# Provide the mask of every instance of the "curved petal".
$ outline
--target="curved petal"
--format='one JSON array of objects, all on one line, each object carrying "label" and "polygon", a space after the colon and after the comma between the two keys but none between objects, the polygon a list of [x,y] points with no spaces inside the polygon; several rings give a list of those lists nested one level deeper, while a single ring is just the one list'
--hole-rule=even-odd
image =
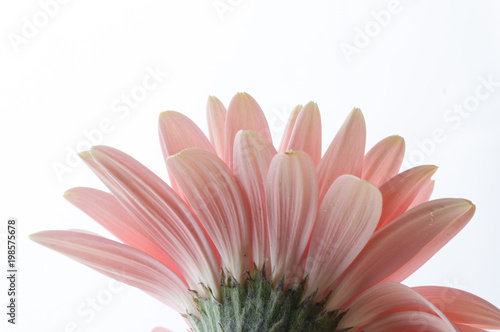
[{"label": "curved petal", "polygon": [[288,143],[287,150],[304,151],[310,155],[316,166],[318,165],[321,159],[321,118],[317,104],[309,101],[302,109],[298,115]]},{"label": "curved petal", "polygon": [[210,140],[212,143],[218,156],[222,159],[224,158],[225,138],[225,127],[227,111],[221,101],[217,98],[213,96],[209,96],[207,104],[207,120]]},{"label": "curved petal", "polygon": [[364,118],[360,110],[355,108],[349,115],[335,137],[318,165],[319,193],[320,203],[333,182],[342,174],[350,174],[361,177],[364,154],[366,137],[366,131]]},{"label": "curved petal", "polygon": [[177,274],[182,279],[182,273],[178,270],[176,261],[167,254],[151,235],[127,212],[113,195],[96,189],[91,188],[77,187],[69,190],[65,192],[64,196],[68,201],[88,215],[124,243],[139,250],[144,252],[158,260]]},{"label": "curved petal", "polygon": [[103,174],[101,178],[121,204],[170,256],[177,262],[177,266],[188,283],[189,287],[198,291],[203,294],[205,290],[200,283],[204,282],[216,293],[219,288],[219,269],[216,254],[207,235],[196,217],[191,210],[173,190],[157,176],[133,158],[118,150],[103,146],[98,146],[91,149],[90,155],[93,159],[93,163],[88,163],[88,157],[83,160],[98,174]]},{"label": "curved petal", "polygon": [[382,208],[382,197],[377,187],[370,183],[350,175],[342,175],[333,183],[322,202],[312,237],[306,265],[306,274],[308,278],[306,286],[309,294],[319,289],[318,293],[322,299],[323,290],[335,280],[355,258],[367,243],[374,231],[379,219]]},{"label": "curved petal", "polygon": [[500,309],[487,301],[475,295],[465,291],[453,288],[434,286],[424,286],[412,288],[426,298],[438,308],[447,316],[456,323],[467,325],[477,328],[484,329],[500,329]]},{"label": "curved petal", "polygon": [[175,273],[147,254],[123,244],[95,235],[80,231],[43,231],[30,236],[32,240],[69,257],[105,275],[132,286],[143,290],[161,300],[178,311],[183,312],[187,311],[196,315],[196,307],[185,284]]},{"label": "curved petal", "polygon": [[162,327],[158,327],[154,328],[151,332],[174,332],[170,330]]},{"label": "curved petal", "polygon": [[[270,163],[272,159],[277,153],[273,145],[261,135],[255,132],[249,131],[241,131],[236,135],[234,149],[234,173],[247,197],[252,230],[252,255],[253,261],[259,269],[269,260],[269,243],[267,223],[267,213],[265,189],[265,184]],[[266,267],[270,268],[269,262]]]},{"label": "curved petal", "polygon": [[[364,327],[361,331],[368,332],[416,332],[420,331],[431,332],[453,332],[457,329],[451,329],[448,324],[438,317],[432,314],[419,311],[405,311],[392,314],[384,317]],[[357,329],[352,329],[348,331],[352,332],[361,330]]]},{"label": "curved petal", "polygon": [[169,169],[178,183],[182,191],[208,232],[221,256],[224,267],[228,268],[236,280],[243,282],[244,272],[249,270],[251,257],[251,232],[245,200],[236,178],[226,164],[215,155],[205,150],[197,148],[191,148],[183,151],[178,154],[167,159],[167,164]]},{"label": "curved petal", "polygon": [[329,306],[336,309],[352,298],[370,287],[384,281],[393,281],[400,282],[410,275],[421,266],[462,229],[471,218],[476,208],[471,202],[461,199],[439,199],[422,204],[408,211],[380,230],[375,232],[360,254],[334,284],[332,288],[336,290],[329,299]]},{"label": "curved petal", "polygon": [[408,210],[412,208],[425,202],[429,201],[430,198],[434,189],[435,184],[435,180],[430,180],[424,185],[408,208]]},{"label": "curved petal", "polygon": [[453,331],[453,325],[445,315],[441,312],[430,302],[422,296],[410,288],[399,283],[389,282],[385,282],[374,286],[365,291],[358,296],[343,309],[346,313],[342,318],[337,329],[352,327],[361,327],[374,322],[386,316],[397,312],[412,311],[426,312],[438,316],[447,324],[451,331]]},{"label": "curved petal", "polygon": [[[194,147],[199,147],[215,153],[213,147],[199,127],[190,119],[183,114],[173,111],[165,111],[159,115],[159,133],[161,146],[164,159],[181,151],[187,148]],[[171,186],[177,193],[180,193],[179,188],[170,174],[169,174]]]},{"label": "curved petal", "polygon": [[489,332],[485,330],[473,327],[466,325],[459,324],[455,324],[455,325],[459,330],[461,332]]},{"label": "curved petal", "polygon": [[365,155],[363,163],[362,179],[369,181],[379,187],[384,183],[397,174],[402,164],[405,151],[405,141],[401,136],[395,135],[393,136],[389,136],[378,143]]},{"label": "curved petal", "polygon": [[264,114],[262,110],[255,100],[248,93],[237,93],[231,101],[227,111],[225,134],[225,156],[224,161],[232,170],[234,138],[239,130],[251,130],[259,133],[272,143],[272,139],[268,124]]},{"label": "curved petal", "polygon": [[437,166],[427,165],[419,166],[405,171],[392,178],[381,186],[380,190],[383,196],[383,211],[377,229],[382,228],[407,210],[408,208],[421,191],[425,188],[431,177],[437,170]]},{"label": "curved petal", "polygon": [[306,152],[298,151],[277,154],[273,159],[270,166],[267,179],[266,192],[271,261],[273,267],[272,276],[274,285],[284,277],[286,283],[294,279],[295,268],[301,260],[307,247],[317,214],[318,204],[318,186],[315,168],[311,158]]},{"label": "curved petal", "polygon": [[303,107],[302,105],[297,105],[292,111],[287,122],[278,151],[280,153],[285,152],[288,150],[288,146],[295,124],[297,118],[300,112]]}]

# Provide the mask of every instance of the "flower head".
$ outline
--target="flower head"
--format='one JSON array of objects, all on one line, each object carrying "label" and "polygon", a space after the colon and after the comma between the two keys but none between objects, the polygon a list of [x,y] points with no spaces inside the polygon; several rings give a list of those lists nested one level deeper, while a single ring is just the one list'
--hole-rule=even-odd
[{"label": "flower head", "polygon": [[[109,147],[98,146],[80,154],[85,162],[107,186],[111,193],[89,188],[72,188],[64,196],[116,236],[121,243],[83,231],[45,231],[33,235],[32,239],[83,263],[104,274],[141,289],[184,314],[195,331],[402,331],[411,330],[440,331],[480,331],[484,329],[500,329],[500,310],[488,302],[462,290],[440,287],[407,287],[400,283],[419,268],[464,227],[474,214],[475,206],[467,200],[447,198],[429,201],[434,185],[435,166],[420,166],[399,173],[405,149],[404,139],[393,135],[381,141],[365,154],[365,121],[359,108],[352,111],[323,155],[321,143],[321,120],[318,106],[311,102],[293,109],[278,149],[273,146],[267,121],[257,102],[246,93],[237,93],[227,109],[216,97],[209,97],[207,112],[210,141],[190,118],[171,110],[160,115],[160,135],[163,153],[170,178],[170,186],[129,155]],[[453,292],[452,300],[443,301],[444,292]]]}]

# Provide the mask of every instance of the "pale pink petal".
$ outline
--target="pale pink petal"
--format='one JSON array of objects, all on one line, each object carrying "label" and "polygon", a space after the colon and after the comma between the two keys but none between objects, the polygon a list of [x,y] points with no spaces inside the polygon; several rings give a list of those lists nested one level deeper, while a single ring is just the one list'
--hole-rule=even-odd
[{"label": "pale pink petal", "polygon": [[301,110],[295,122],[294,128],[291,134],[287,148],[286,150],[303,151],[309,154],[313,160],[316,166],[320,163],[322,150],[321,149],[321,118],[317,103],[309,102]]},{"label": "pale pink petal", "polygon": [[292,111],[287,122],[278,151],[279,153],[285,152],[288,150],[288,146],[292,132],[293,132],[296,120],[303,106],[301,105],[297,105]]},{"label": "pale pink petal", "polygon": [[115,149],[103,146],[99,146],[91,148],[90,155],[93,159],[93,163],[88,163],[88,157],[83,159],[98,174],[104,174],[101,178],[114,195],[123,206],[137,221],[141,226],[177,263],[177,267],[184,277],[191,289],[204,293],[204,289],[199,283],[203,282],[213,290],[218,297],[219,285],[219,268],[215,252],[207,235],[199,221],[191,210],[177,194],[164,182],[157,176],[137,161],[124,153]]},{"label": "pale pink petal", "polygon": [[430,198],[434,189],[435,184],[435,180],[431,180],[427,182],[427,183],[420,191],[415,198],[411,204],[408,208],[408,210],[416,206],[425,202],[429,201]]},{"label": "pale pink petal", "polygon": [[174,331],[161,327],[157,327],[155,328],[150,332],[172,332]]},{"label": "pale pink petal", "polygon": [[329,300],[330,307],[337,308],[361,292],[381,282],[388,281],[400,282],[405,279],[420,267],[462,229],[471,218],[476,208],[471,202],[461,199],[439,199],[422,204],[408,211],[386,226],[375,233],[359,255],[333,285],[334,292]]},{"label": "pale pink petal", "polygon": [[449,327],[453,332],[453,325],[445,315],[441,312],[430,302],[422,296],[410,288],[399,283],[389,282],[384,282],[370,288],[362,293],[342,309],[346,313],[339,323],[338,329],[353,327],[359,328],[371,323],[393,313],[407,311],[415,311],[426,312],[440,317]]},{"label": "pale pink petal", "polygon": [[404,157],[405,149],[405,143],[402,137],[396,135],[392,136],[389,136],[378,143],[365,155],[363,165],[362,178],[373,183],[378,187],[397,174],[401,166]]},{"label": "pale pink petal", "polygon": [[405,212],[417,196],[427,185],[432,175],[436,172],[437,168],[436,166],[428,165],[423,165],[407,170],[395,176],[381,186],[380,190],[383,196],[383,211],[377,229],[379,229],[383,227],[400,215]]},{"label": "pale pink petal", "polygon": [[205,227],[221,256],[223,267],[228,268],[238,282],[244,282],[244,272],[249,270],[251,259],[251,232],[245,199],[236,178],[226,164],[215,155],[205,150],[197,148],[193,148],[182,151],[178,154],[167,159],[167,165],[188,201]]},{"label": "pale pink petal", "polygon": [[209,96],[207,104],[207,120],[210,140],[212,143],[218,156],[222,159],[224,158],[225,138],[225,127],[227,111],[221,101],[217,98],[213,96]]},{"label": "pale pink petal", "polygon": [[294,268],[298,265],[303,256],[309,241],[315,222],[318,206],[318,187],[316,173],[313,161],[307,153],[300,151],[277,154],[273,159],[270,166],[267,179],[266,192],[271,261],[273,267],[272,278],[275,285],[284,276],[286,283],[296,277]]},{"label": "pale pink petal", "polygon": [[232,170],[234,138],[239,130],[251,130],[259,133],[272,143],[272,139],[268,124],[264,114],[257,102],[247,93],[237,93],[232,99],[228,108],[225,131],[225,154],[224,161]]},{"label": "pale pink petal", "polygon": [[457,330],[454,328],[450,328],[448,324],[440,318],[432,314],[419,311],[406,311],[402,312],[398,312],[384,317],[368,325],[361,329],[353,329],[348,332],[356,332],[360,331],[369,332],[446,332],[453,332]]},{"label": "pale pink petal", "polygon": [[465,291],[453,288],[434,286],[424,286],[412,288],[430,301],[453,321],[460,324],[469,325],[476,328],[485,329],[500,329],[500,309],[487,301],[475,295]]},{"label": "pale pink petal", "polygon": [[[159,119],[159,133],[161,146],[164,159],[181,151],[187,148],[194,147],[199,147],[215,153],[215,151],[212,145],[201,130],[191,119],[180,113],[173,111],[167,111],[160,114]],[[170,174],[169,174],[171,186],[177,193],[180,193],[179,188]]]},{"label": "pale pink petal", "polygon": [[140,289],[154,296],[180,312],[188,311],[196,315],[196,308],[185,284],[176,274],[152,257],[138,250],[128,246],[87,232],[73,231],[44,231],[31,235],[32,240],[90,267],[95,270],[119,281]]},{"label": "pale pink petal", "polygon": [[323,198],[333,182],[342,174],[351,174],[361,178],[366,138],[366,131],[364,118],[360,110],[355,108],[349,115],[330,145],[320,162],[318,168],[319,190],[319,201],[321,202]]},{"label": "pale pink petal", "polygon": [[183,276],[177,267],[177,263],[169,256],[149,233],[127,212],[113,195],[96,189],[91,188],[77,187],[69,190],[65,192],[64,197],[71,203],[84,212],[124,243],[139,250],[144,252],[158,260],[177,274],[182,280]]},{"label": "pale pink petal", "polygon": [[486,330],[477,328],[466,325],[459,324],[455,324],[455,325],[459,330],[461,332],[489,332]]},{"label": "pale pink petal", "polygon": [[355,258],[367,243],[374,231],[379,219],[382,208],[382,197],[377,187],[370,183],[350,175],[342,175],[333,183],[322,202],[312,237],[306,265],[306,274],[308,278],[307,286],[309,294],[319,289],[318,294],[322,297],[323,292],[345,269]]},{"label": "pale pink petal", "polygon": [[265,190],[265,184],[270,163],[272,159],[277,152],[273,145],[261,135],[255,132],[249,131],[241,131],[236,135],[234,147],[234,173],[239,182],[248,201],[249,213],[251,219],[252,233],[252,258],[257,267],[261,268],[267,260],[266,268],[270,269],[269,258],[269,243],[267,223],[267,214]]}]

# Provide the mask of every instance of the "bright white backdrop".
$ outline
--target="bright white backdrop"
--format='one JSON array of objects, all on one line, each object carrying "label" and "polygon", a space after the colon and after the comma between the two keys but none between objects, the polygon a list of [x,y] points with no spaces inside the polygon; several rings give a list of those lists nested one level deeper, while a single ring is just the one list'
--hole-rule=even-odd
[{"label": "bright white backdrop", "polygon": [[[278,143],[287,114],[295,104],[316,100],[322,112],[325,148],[349,111],[355,106],[363,109],[368,129],[368,147],[387,135],[400,134],[407,140],[407,165],[430,164],[440,165],[433,197],[466,197],[478,206],[472,222],[427,264],[405,282],[410,285],[434,284],[461,288],[475,293],[500,306],[500,243],[499,239],[500,161],[500,5],[495,0],[471,1],[390,0],[376,1],[265,1],[261,0],[133,1],[32,0],[0,3],[0,74],[1,214],[1,234],[0,264],[5,271],[5,222],[10,216],[19,218],[19,318],[17,327],[8,326],[2,308],[0,330],[17,331],[149,331],[158,325],[184,331],[183,319],[160,303],[137,290],[115,284],[91,270],[28,240],[28,234],[47,229],[85,229],[106,234],[100,227],[62,198],[63,191],[75,186],[103,187],[91,172],[73,158],[74,151],[85,149],[87,135],[97,142],[124,150],[166,179],[157,133],[157,116],[162,110],[177,110],[191,117],[206,131],[205,105],[208,94],[216,95],[227,105],[234,92],[247,91],[259,102],[272,125],[273,136]],[[0,303],[6,302],[6,281],[2,277]]]}]

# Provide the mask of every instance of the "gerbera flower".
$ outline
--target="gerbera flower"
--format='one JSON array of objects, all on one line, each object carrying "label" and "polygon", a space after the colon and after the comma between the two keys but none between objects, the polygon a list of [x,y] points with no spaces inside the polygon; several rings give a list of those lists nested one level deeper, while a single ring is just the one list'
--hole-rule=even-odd
[{"label": "gerbera flower", "polygon": [[365,121],[359,108],[352,111],[322,157],[321,122],[317,104],[310,102],[293,110],[278,150],[272,145],[269,128],[261,108],[249,94],[237,93],[227,110],[217,98],[210,96],[207,110],[210,141],[190,118],[170,110],[160,115],[160,134],[163,152],[170,178],[170,186],[140,163],[124,153],[109,147],[98,146],[80,154],[84,161],[108,187],[111,193],[89,188],[72,188],[64,196],[116,236],[122,243],[83,231],[45,231],[32,235],[32,239],[117,280],[141,289],[182,313],[195,331],[479,331],[500,328],[500,310],[483,299],[461,290],[434,286],[410,288],[400,283],[421,266],[462,229],[473,216],[475,208],[468,200],[450,198],[428,201],[433,189],[435,166],[420,166],[399,173],[405,148],[402,137],[391,136],[381,141],[365,154]]}]

